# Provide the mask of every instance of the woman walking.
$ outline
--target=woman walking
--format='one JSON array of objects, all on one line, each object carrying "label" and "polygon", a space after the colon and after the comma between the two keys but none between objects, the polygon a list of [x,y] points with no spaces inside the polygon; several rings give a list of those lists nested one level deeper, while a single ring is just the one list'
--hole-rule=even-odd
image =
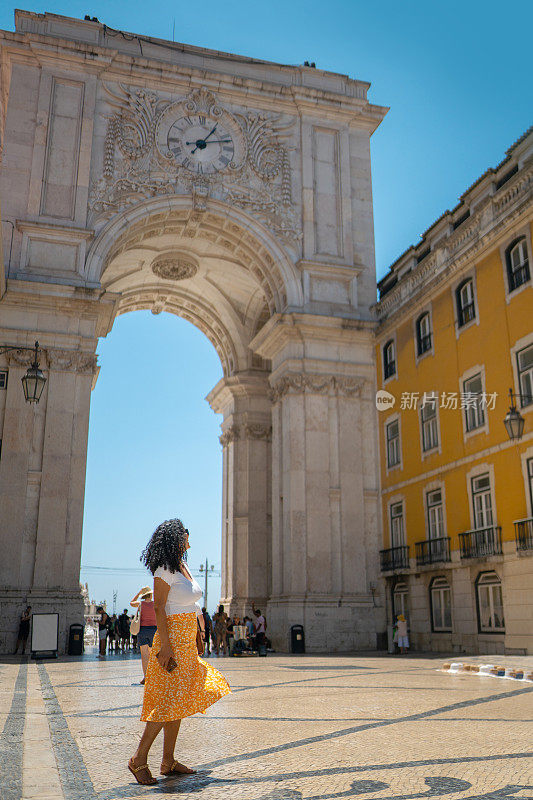
[{"label": "woman walking", "polygon": [[154,604],[157,627],[147,667],[143,707],[141,719],[146,725],[136,752],[127,765],[139,784],[152,785],[156,783],[147,764],[149,751],[159,732],[164,731],[163,754],[160,771],[162,775],[191,774],[196,771],[176,761],[174,751],[182,718],[205,711],[208,707],[231,691],[225,678],[211,665],[199,658],[198,631],[203,636],[203,618],[198,601],[202,593],[186,566],[186,552],[189,547],[189,536],[180,519],[171,519],[159,525],[140,558],[154,575]]},{"label": "woman walking", "polygon": [[145,685],[146,671],[152,645],[157,626],[155,612],[152,589],[149,587],[143,587],[130,602],[130,606],[137,607],[140,605],[140,628],[137,637],[137,643],[140,647],[143,678],[140,683]]}]

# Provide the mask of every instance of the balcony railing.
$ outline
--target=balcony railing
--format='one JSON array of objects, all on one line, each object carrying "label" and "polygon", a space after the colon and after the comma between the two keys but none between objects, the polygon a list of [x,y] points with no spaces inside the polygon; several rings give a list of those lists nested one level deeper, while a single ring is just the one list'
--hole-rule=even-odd
[{"label": "balcony railing", "polygon": [[524,519],[514,522],[515,530],[516,547],[518,551],[533,550],[533,517]]},{"label": "balcony railing", "polygon": [[501,527],[497,526],[493,526],[485,528],[477,529],[459,534],[461,559],[472,558],[480,558],[493,555],[498,555],[502,553],[501,534]]},{"label": "balcony railing", "polygon": [[416,560],[417,566],[421,566],[439,562],[446,562],[450,561],[450,537],[441,537],[433,539],[421,541],[415,543],[416,553]]},{"label": "balcony railing", "polygon": [[409,546],[401,546],[379,551],[380,555],[381,571],[385,571],[409,568]]}]

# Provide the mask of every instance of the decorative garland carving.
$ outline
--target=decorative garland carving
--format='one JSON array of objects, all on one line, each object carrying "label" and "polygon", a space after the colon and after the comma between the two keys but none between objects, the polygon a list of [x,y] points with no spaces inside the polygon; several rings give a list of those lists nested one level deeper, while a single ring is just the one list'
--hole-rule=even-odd
[{"label": "decorative garland carving", "polygon": [[[157,93],[143,89],[133,89],[121,84],[112,87],[104,84],[106,99],[113,111],[108,123],[104,146],[103,177],[91,185],[89,201],[91,224],[103,223],[120,210],[156,196],[174,194],[191,194],[194,210],[205,212],[210,196],[247,211],[256,217],[277,235],[292,244],[301,239],[301,223],[292,202],[291,176],[289,152],[295,119],[262,112],[249,112],[245,114],[232,114],[219,105],[214,94],[204,88],[195,90],[178,103],[159,97]],[[240,157],[223,171],[207,175],[196,175],[162,152],[158,124],[171,116],[178,107],[190,112],[205,109],[230,119],[242,145]]]},{"label": "decorative garland carving", "polygon": [[58,349],[49,349],[47,352],[50,369],[60,371],[72,371],[84,374],[94,374],[97,368],[97,356],[94,354],[68,350]]},{"label": "decorative garland carving", "polygon": [[[61,371],[72,371],[84,374],[95,374],[97,367],[97,356],[94,354],[71,350],[52,348],[39,348],[39,362],[41,369],[47,369]],[[33,352],[29,350],[15,350],[13,351],[8,351],[5,355],[9,365],[13,364],[17,366],[28,367],[33,364],[34,356]]]},{"label": "decorative garland carving", "polygon": [[271,441],[272,435],[272,426],[259,423],[250,423],[245,425],[244,430],[246,437],[250,439],[259,440]]},{"label": "decorative garland carving", "polygon": [[308,391],[315,394],[327,394],[331,393],[350,397],[360,394],[365,380],[360,378],[319,374],[292,373],[282,377],[273,385],[269,395],[272,402],[277,403],[287,393],[299,394]]}]

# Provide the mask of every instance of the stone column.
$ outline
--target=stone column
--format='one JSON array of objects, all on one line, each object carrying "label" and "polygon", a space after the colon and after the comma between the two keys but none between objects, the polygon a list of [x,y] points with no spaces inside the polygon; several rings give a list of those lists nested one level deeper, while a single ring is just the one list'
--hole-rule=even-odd
[{"label": "stone column", "polygon": [[12,647],[12,636],[23,604],[30,604],[34,611],[58,612],[60,616],[60,652],[65,649],[69,625],[73,622],[83,622],[83,604],[80,592],[79,577],[90,394],[96,363],[95,354],[71,350],[49,348],[42,351],[41,366],[45,371],[47,382],[39,404],[31,407],[25,403],[20,380],[31,360],[31,355],[21,350],[8,354],[9,376],[3,430],[3,450],[0,465],[0,504],[4,529],[1,537],[10,557],[0,560],[0,609],[2,620],[0,649]]},{"label": "stone column", "polygon": [[375,552],[378,548],[378,465],[371,325],[338,319],[293,314],[274,317],[252,342],[252,348],[264,358],[272,358],[273,462],[272,591],[267,610],[275,649],[288,649],[290,625],[303,623],[308,651],[342,651],[375,647],[378,626],[370,585],[378,580]]},{"label": "stone column", "polygon": [[223,414],[222,431],[220,441],[223,448],[222,567],[222,602],[229,607],[229,614],[250,614],[252,599],[260,607],[264,607],[270,594],[271,522],[271,415],[267,375],[259,371],[250,371],[222,379],[207,397],[214,412]]}]

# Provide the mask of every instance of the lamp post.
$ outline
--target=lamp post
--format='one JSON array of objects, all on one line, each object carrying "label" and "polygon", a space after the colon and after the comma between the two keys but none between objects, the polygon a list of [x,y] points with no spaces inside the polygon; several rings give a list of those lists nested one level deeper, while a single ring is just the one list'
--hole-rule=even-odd
[{"label": "lamp post", "polygon": [[515,398],[520,398],[520,400],[531,400],[531,396],[514,393],[511,388],[509,390],[510,406],[509,410],[504,420],[504,424],[510,440],[514,440],[519,441],[522,436],[525,423],[524,419],[517,409],[515,402]]},{"label": "lamp post", "polygon": [[26,402],[31,403],[38,403],[42,394],[46,380],[42,372],[39,367],[39,345],[37,340],[33,348],[18,346],[0,346],[0,354],[15,350],[30,351],[34,351],[34,360],[21,380]]},{"label": "lamp post", "polygon": [[205,565],[201,564],[199,568],[200,573],[205,576],[204,600],[204,604],[207,609],[208,582],[208,578],[215,576],[214,569],[214,565],[212,565],[209,571],[208,559],[206,557]]}]

